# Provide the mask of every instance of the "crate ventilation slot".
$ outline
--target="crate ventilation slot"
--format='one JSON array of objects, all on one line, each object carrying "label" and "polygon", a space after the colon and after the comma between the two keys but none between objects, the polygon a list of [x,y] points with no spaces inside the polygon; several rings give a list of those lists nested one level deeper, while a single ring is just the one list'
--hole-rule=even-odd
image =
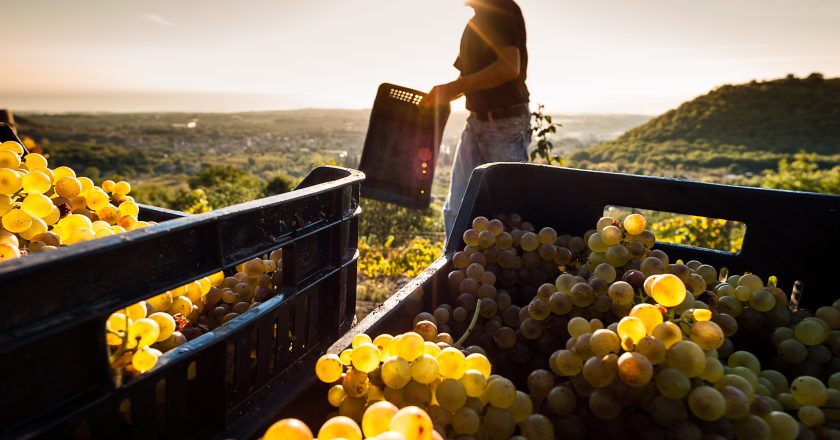
[{"label": "crate ventilation slot", "polygon": [[394,99],[402,101],[407,102],[414,105],[419,105],[423,98],[423,96],[411,92],[400,90],[394,89],[390,89],[389,96]]}]

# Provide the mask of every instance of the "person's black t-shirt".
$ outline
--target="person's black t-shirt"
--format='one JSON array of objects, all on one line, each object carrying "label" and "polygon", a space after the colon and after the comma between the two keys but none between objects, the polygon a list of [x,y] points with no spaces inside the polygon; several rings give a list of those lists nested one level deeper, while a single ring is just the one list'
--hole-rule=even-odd
[{"label": "person's black t-shirt", "polygon": [[467,76],[483,69],[497,60],[497,56],[492,47],[517,46],[520,53],[520,74],[517,78],[494,88],[466,93],[466,109],[476,112],[485,112],[527,102],[529,101],[529,93],[525,84],[528,60],[524,20],[520,8],[511,0],[475,0],[475,15],[468,23],[462,36],[459,56],[454,65],[460,71],[462,76]]}]

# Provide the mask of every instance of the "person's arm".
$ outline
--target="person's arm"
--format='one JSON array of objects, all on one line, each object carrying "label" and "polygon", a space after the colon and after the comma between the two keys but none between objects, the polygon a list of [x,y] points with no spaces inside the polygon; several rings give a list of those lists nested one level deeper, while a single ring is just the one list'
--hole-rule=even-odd
[{"label": "person's arm", "polygon": [[429,93],[428,103],[424,99],[424,104],[429,107],[438,104],[448,103],[466,93],[493,88],[517,78],[520,74],[520,56],[519,49],[514,46],[504,46],[496,49],[497,60],[483,69],[470,75],[460,77],[452,82],[435,86]]}]

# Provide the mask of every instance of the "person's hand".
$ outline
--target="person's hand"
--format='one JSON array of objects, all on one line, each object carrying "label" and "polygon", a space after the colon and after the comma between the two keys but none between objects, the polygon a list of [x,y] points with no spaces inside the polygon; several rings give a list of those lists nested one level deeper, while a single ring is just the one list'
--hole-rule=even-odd
[{"label": "person's hand", "polygon": [[429,109],[447,104],[457,97],[459,93],[456,89],[453,82],[445,84],[434,86],[420,104],[422,108]]}]

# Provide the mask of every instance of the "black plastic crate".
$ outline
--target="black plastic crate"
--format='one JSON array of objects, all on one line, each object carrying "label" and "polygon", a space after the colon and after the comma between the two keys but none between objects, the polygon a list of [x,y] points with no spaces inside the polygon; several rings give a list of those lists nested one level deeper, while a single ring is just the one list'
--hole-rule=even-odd
[{"label": "black plastic crate", "polygon": [[[222,435],[240,416],[263,401],[270,392],[300,383],[298,376],[310,374],[298,365],[318,356],[350,326],[354,316],[360,182],[365,176],[357,171],[334,167],[321,167],[311,172],[295,191],[207,213],[172,220],[135,231],[80,244],[0,266],[0,307],[11,312],[0,315],[0,375],[4,384],[0,399],[0,437],[87,438],[206,438]],[[104,322],[112,311],[279,248],[283,248],[283,287],[276,296],[217,329],[164,354],[155,368],[120,388],[114,388],[104,340]]]},{"label": "black plastic crate", "polygon": [[[807,293],[803,295],[804,305],[811,308],[830,303],[837,291],[829,288],[833,260],[825,258],[828,250],[840,248],[840,196],[719,185],[672,179],[590,171],[529,164],[486,164],[474,170],[445,253],[420,275],[406,285],[338,340],[328,351],[337,354],[349,346],[354,336],[363,333],[374,335],[385,333],[398,334],[409,330],[416,313],[456,300],[449,293],[447,276],[451,269],[451,257],[465,246],[461,237],[474,218],[481,215],[491,218],[501,213],[516,212],[537,227],[551,226],[560,234],[582,234],[593,227],[606,206],[620,206],[697,215],[745,222],[747,229],[741,253],[737,254],[657,242],[655,248],[665,250],[672,259],[696,259],[718,267],[727,266],[732,274],[747,270],[762,276],[775,275],[788,294],[795,280],[801,281]],[[334,409],[327,403],[326,395],[329,385],[321,383],[312,374],[297,396],[286,396],[283,408],[251,437],[261,435],[271,422],[284,417],[297,417],[313,426],[320,426]],[[523,371],[502,371],[509,378]]]},{"label": "black plastic crate", "polygon": [[421,109],[420,104],[427,94],[412,89],[385,83],[379,87],[372,111],[359,168],[367,176],[362,186],[362,196],[413,208],[427,208],[431,199],[431,191],[439,149],[447,119],[450,111],[449,104],[428,110]]}]

